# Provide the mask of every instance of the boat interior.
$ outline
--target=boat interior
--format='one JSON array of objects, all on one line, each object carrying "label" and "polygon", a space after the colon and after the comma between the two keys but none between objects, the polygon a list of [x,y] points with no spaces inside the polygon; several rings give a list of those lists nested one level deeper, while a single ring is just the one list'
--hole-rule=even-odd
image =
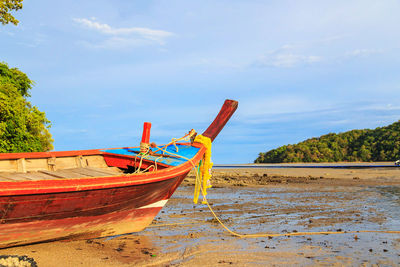
[{"label": "boat interior", "polygon": [[34,180],[55,179],[76,178],[91,177],[110,176],[119,174],[123,174],[123,170],[117,167],[111,167],[107,165],[103,156],[104,155],[78,155],[74,156],[41,158],[0,159],[0,181],[19,181]]},{"label": "boat interior", "polygon": [[[15,156],[11,153],[0,157],[0,181],[12,181],[16,182],[21,181],[55,179],[63,179],[125,175],[137,172],[146,172],[158,170],[179,165],[191,158],[198,152],[199,148],[194,147],[187,144],[176,144],[165,149],[179,156],[175,156],[157,151],[153,148],[151,153],[142,158],[139,153],[140,151],[138,147],[107,149],[101,150],[39,153],[25,153]],[[6,155],[10,155],[10,157],[5,157]]]}]

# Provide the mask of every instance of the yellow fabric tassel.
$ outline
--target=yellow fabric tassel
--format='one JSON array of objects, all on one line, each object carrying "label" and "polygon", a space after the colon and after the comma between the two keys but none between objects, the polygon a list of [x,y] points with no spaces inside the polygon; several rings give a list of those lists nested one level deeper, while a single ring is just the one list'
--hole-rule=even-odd
[{"label": "yellow fabric tassel", "polygon": [[[200,143],[204,145],[206,149],[206,151],[201,162],[199,165],[198,169],[200,181],[196,179],[194,196],[193,200],[195,204],[197,204],[200,193],[200,188],[202,188],[203,194],[205,197],[207,194],[206,190],[211,187],[210,181],[209,181],[211,177],[211,169],[213,165],[211,161],[211,148],[212,144],[211,139],[202,135],[197,135],[194,141],[195,142]],[[203,198],[202,204],[206,204],[206,203]]]}]

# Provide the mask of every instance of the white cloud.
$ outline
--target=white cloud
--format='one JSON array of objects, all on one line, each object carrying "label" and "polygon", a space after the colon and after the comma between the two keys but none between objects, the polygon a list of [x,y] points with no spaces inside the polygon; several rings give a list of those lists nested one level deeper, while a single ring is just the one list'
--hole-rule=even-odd
[{"label": "white cloud", "polygon": [[147,28],[141,27],[119,28],[114,28],[107,24],[98,22],[94,17],[88,19],[86,18],[73,18],[73,21],[84,27],[98,32],[109,37],[99,43],[93,43],[86,41],[81,42],[88,46],[100,48],[119,48],[126,47],[147,45],[154,44],[165,45],[166,39],[174,35],[173,33],[166,31]]},{"label": "white cloud", "polygon": [[342,40],[347,36],[345,35],[330,35],[332,36],[328,36],[324,38],[317,40],[316,43],[329,44],[330,44],[337,41]]},{"label": "white cloud", "polygon": [[346,56],[351,57],[366,57],[375,54],[379,54],[383,53],[383,50],[381,49],[356,49],[352,51],[346,53]]},{"label": "white cloud", "polygon": [[252,98],[246,99],[241,102],[241,107],[240,116],[243,116],[247,119],[252,117],[263,116],[273,116],[285,114],[290,114],[312,112],[320,110],[327,109],[328,105],[319,101],[313,101],[303,97],[291,95],[280,95],[282,96]]},{"label": "white cloud", "polygon": [[152,41],[133,37],[120,37],[114,36],[109,38],[108,38],[99,42],[80,41],[79,43],[89,48],[95,48],[114,49],[121,49],[125,48],[143,46],[155,44]]},{"label": "white cloud", "polygon": [[268,52],[257,60],[253,65],[257,67],[270,67],[287,68],[291,68],[300,65],[316,63],[321,61],[323,59],[319,56],[311,55],[304,55],[296,53],[292,51],[295,47],[294,45],[285,45],[280,48],[275,50],[273,50]]},{"label": "white cloud", "polygon": [[400,111],[400,107],[398,105],[394,105],[390,103],[375,103],[364,106],[356,107],[355,109],[358,111],[367,111],[369,110],[374,111]]},{"label": "white cloud", "polygon": [[293,67],[300,64],[308,64],[318,62],[322,59],[321,58],[317,56],[309,56],[294,54],[289,53],[287,54],[277,54],[264,57],[263,62],[266,65],[270,65],[276,67],[284,67],[288,68]]}]

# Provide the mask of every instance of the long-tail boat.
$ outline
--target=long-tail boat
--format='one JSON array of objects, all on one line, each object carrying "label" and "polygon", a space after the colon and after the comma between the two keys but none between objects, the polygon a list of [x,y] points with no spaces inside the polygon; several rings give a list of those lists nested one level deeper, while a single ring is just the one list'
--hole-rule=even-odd
[{"label": "long-tail boat", "polygon": [[[193,130],[191,134],[192,140],[187,142],[173,142],[164,146],[150,147],[149,142],[149,128],[145,126],[141,147],[131,147],[72,151],[16,153],[8,153],[0,154],[0,248],[39,242],[66,239],[82,239],[109,236],[141,231],[149,225],[190,171],[202,159],[206,149],[205,145],[193,140]],[[202,135],[213,141],[236,110],[238,103],[233,100],[226,100],[216,118]]]}]

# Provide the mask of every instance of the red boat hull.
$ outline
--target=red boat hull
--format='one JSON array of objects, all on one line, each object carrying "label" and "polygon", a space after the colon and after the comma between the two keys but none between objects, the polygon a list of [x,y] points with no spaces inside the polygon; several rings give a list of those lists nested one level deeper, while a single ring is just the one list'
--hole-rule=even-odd
[{"label": "red boat hull", "polygon": [[[93,156],[100,157],[105,163],[105,167],[122,168],[132,167],[135,157],[115,155],[98,150],[51,152],[18,153],[0,154],[0,169],[6,173],[9,169],[15,168],[11,177],[4,174],[4,179],[0,181],[0,248],[52,240],[101,237],[140,231],[148,226],[189,172],[193,166],[198,164],[207,149],[200,143],[186,144],[197,149],[187,161],[176,166],[159,164],[159,168],[154,168],[147,172],[141,173],[124,174],[116,173],[96,176],[63,177],[61,172],[55,174],[55,168],[66,169],[65,165],[76,164],[77,169],[90,166],[88,159]],[[226,100],[218,116],[203,134],[213,141],[236,109],[238,102],[231,100]],[[36,174],[27,173],[28,166],[34,171],[50,173],[51,177],[35,179]],[[143,167],[151,166],[151,162],[143,162]],[[65,163],[58,162],[62,157]]]},{"label": "red boat hull", "polygon": [[6,196],[0,197],[0,208],[7,216],[0,221],[0,247],[5,247],[50,240],[80,238],[88,238],[108,236],[140,231],[149,225],[188,173],[184,173],[173,178],[159,182],[115,188],[79,191],[72,192],[14,196]]}]

